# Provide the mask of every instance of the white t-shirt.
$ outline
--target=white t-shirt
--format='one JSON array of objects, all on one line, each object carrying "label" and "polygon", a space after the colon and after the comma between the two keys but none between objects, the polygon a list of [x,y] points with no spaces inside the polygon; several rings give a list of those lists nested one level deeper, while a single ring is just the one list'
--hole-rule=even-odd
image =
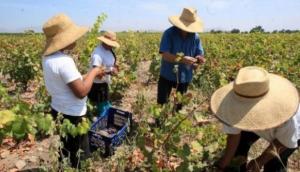
[{"label": "white t-shirt", "polygon": [[[297,142],[300,138],[300,104],[295,115],[290,119],[288,121],[277,127],[261,131],[255,131],[253,132],[262,138],[263,138],[269,142],[271,142],[276,139],[283,145],[288,148],[295,148],[298,146]],[[223,124],[223,131],[227,134],[239,134],[242,130]]]},{"label": "white t-shirt", "polygon": [[77,98],[70,88],[67,84],[77,79],[82,79],[81,75],[77,69],[75,64],[73,60],[70,56],[66,55],[61,52],[57,52],[51,55],[43,57],[43,61],[42,62],[44,78],[46,87],[48,91],[51,96],[51,107],[57,111],[67,115],[74,116],[80,116],[85,115],[87,109],[86,104],[86,97],[82,99]]},{"label": "white t-shirt", "polygon": [[[90,64],[90,68],[92,68],[94,66],[102,66],[107,68],[107,69],[114,66],[115,61],[115,57],[114,56],[110,50],[106,50],[102,45],[98,45],[94,50],[91,56]],[[106,83],[110,84],[111,82],[111,75],[106,75],[101,79],[95,78],[94,81],[94,83]]]}]

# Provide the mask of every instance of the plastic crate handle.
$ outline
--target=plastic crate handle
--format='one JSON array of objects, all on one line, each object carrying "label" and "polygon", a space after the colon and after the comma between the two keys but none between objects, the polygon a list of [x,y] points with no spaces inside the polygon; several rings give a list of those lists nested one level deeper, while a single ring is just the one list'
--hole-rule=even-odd
[{"label": "plastic crate handle", "polygon": [[127,114],[125,112],[118,110],[115,111],[118,113],[123,115]]}]

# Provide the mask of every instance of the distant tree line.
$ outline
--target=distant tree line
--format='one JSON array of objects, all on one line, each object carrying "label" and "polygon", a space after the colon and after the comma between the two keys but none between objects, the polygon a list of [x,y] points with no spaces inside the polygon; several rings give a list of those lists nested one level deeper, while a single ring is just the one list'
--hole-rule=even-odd
[{"label": "distant tree line", "polygon": [[[218,29],[213,29],[208,32],[215,34],[222,33],[230,33],[234,34],[247,33],[289,33],[300,33],[300,30],[292,30],[288,29],[274,30],[269,32],[265,30],[262,26],[255,26],[249,31],[241,31],[240,29],[236,28],[233,29],[229,31],[226,31]],[[12,33],[10,33],[0,32],[0,35],[20,35],[29,34],[38,35],[43,33],[41,32],[35,32],[35,31],[31,29],[26,29],[28,30],[24,30],[22,34],[22,32]],[[148,33],[159,33],[159,31],[137,31],[135,32]],[[126,33],[131,31],[123,31],[119,33]],[[101,33],[105,31],[100,31]]]},{"label": "distant tree line", "polygon": [[271,32],[269,32],[265,31],[263,27],[261,26],[256,26],[249,31],[250,32],[246,31],[243,32],[236,28],[232,29],[231,31],[227,31],[217,30],[212,29],[210,32],[211,33],[217,34],[218,33],[232,33],[236,34],[243,33],[296,33],[300,32],[300,30],[295,30],[285,29],[279,30],[275,30]]}]

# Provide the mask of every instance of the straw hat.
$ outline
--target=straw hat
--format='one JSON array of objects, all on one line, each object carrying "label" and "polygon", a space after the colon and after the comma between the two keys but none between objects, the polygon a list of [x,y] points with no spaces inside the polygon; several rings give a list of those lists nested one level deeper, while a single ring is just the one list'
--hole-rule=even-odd
[{"label": "straw hat", "polygon": [[179,28],[187,32],[193,32],[191,33],[199,32],[203,32],[203,23],[201,19],[197,16],[197,10],[192,8],[184,8],[182,12],[181,16],[173,16],[169,17],[169,19],[170,23]]},{"label": "straw hat", "polygon": [[98,39],[105,43],[106,44],[113,47],[118,48],[120,47],[119,43],[117,41],[116,33],[111,31],[106,31],[108,32],[105,32],[103,36],[98,37]]},{"label": "straw hat", "polygon": [[73,23],[69,17],[63,14],[58,14],[47,21],[43,26],[43,31],[46,37],[46,45],[43,54],[45,56],[49,55],[55,52],[64,48],[73,43],[86,33],[88,29],[84,27],[80,27]]},{"label": "straw hat", "polygon": [[235,81],[221,88],[214,92],[211,98],[211,108],[213,112],[220,121],[228,125],[242,130],[251,131],[263,130],[273,128],[282,124],[292,117],[296,112],[299,105],[299,99],[297,90],[291,82],[284,78],[275,74],[271,74],[261,68],[253,66],[240,69]]}]

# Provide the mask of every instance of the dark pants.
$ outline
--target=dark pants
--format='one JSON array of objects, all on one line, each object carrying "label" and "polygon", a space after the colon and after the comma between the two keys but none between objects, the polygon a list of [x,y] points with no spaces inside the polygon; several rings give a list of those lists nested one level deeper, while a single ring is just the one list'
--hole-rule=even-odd
[{"label": "dark pants", "polygon": [[107,83],[93,83],[92,87],[89,93],[88,92],[88,97],[92,103],[97,104],[102,103],[100,102],[108,101],[109,97],[108,98],[109,92],[109,88]]},{"label": "dark pants", "polygon": [[[157,103],[162,105],[163,104],[167,103],[171,92],[172,88],[176,88],[176,91],[181,93],[182,94],[186,93],[189,85],[189,83],[181,83],[177,84],[176,82],[172,81],[170,81],[161,76],[159,78],[158,85],[157,102]],[[182,108],[182,105],[180,104],[178,104],[176,108],[178,110]]]},{"label": "dark pants", "polygon": [[[287,171],[285,169],[287,166],[288,159],[291,154],[296,150],[296,148],[294,149],[288,148],[279,155],[281,159],[280,161],[278,158],[274,158],[264,165],[264,172],[283,172]],[[242,156],[247,157],[250,148],[260,137],[254,133],[252,132],[241,131],[241,137],[240,142],[236,151],[235,156],[236,157]],[[246,164],[243,164],[240,168],[240,172],[245,172],[246,170]],[[300,143],[300,139],[298,142],[298,146]]]},{"label": "dark pants", "polygon": [[[63,146],[62,150],[60,153],[60,158],[58,159],[62,160],[63,158],[70,157],[71,166],[74,168],[79,167],[80,163],[79,160],[87,159],[90,155],[90,150],[89,143],[88,134],[73,136],[69,134],[68,133],[66,137],[60,137],[61,142],[62,140]],[[76,125],[82,121],[82,116],[72,116],[63,114],[63,119],[69,119],[72,124]],[[51,113],[54,119],[56,120],[58,113],[55,109],[51,108]],[[78,155],[78,151],[80,148],[84,152],[80,153],[80,157],[76,156]]]}]

